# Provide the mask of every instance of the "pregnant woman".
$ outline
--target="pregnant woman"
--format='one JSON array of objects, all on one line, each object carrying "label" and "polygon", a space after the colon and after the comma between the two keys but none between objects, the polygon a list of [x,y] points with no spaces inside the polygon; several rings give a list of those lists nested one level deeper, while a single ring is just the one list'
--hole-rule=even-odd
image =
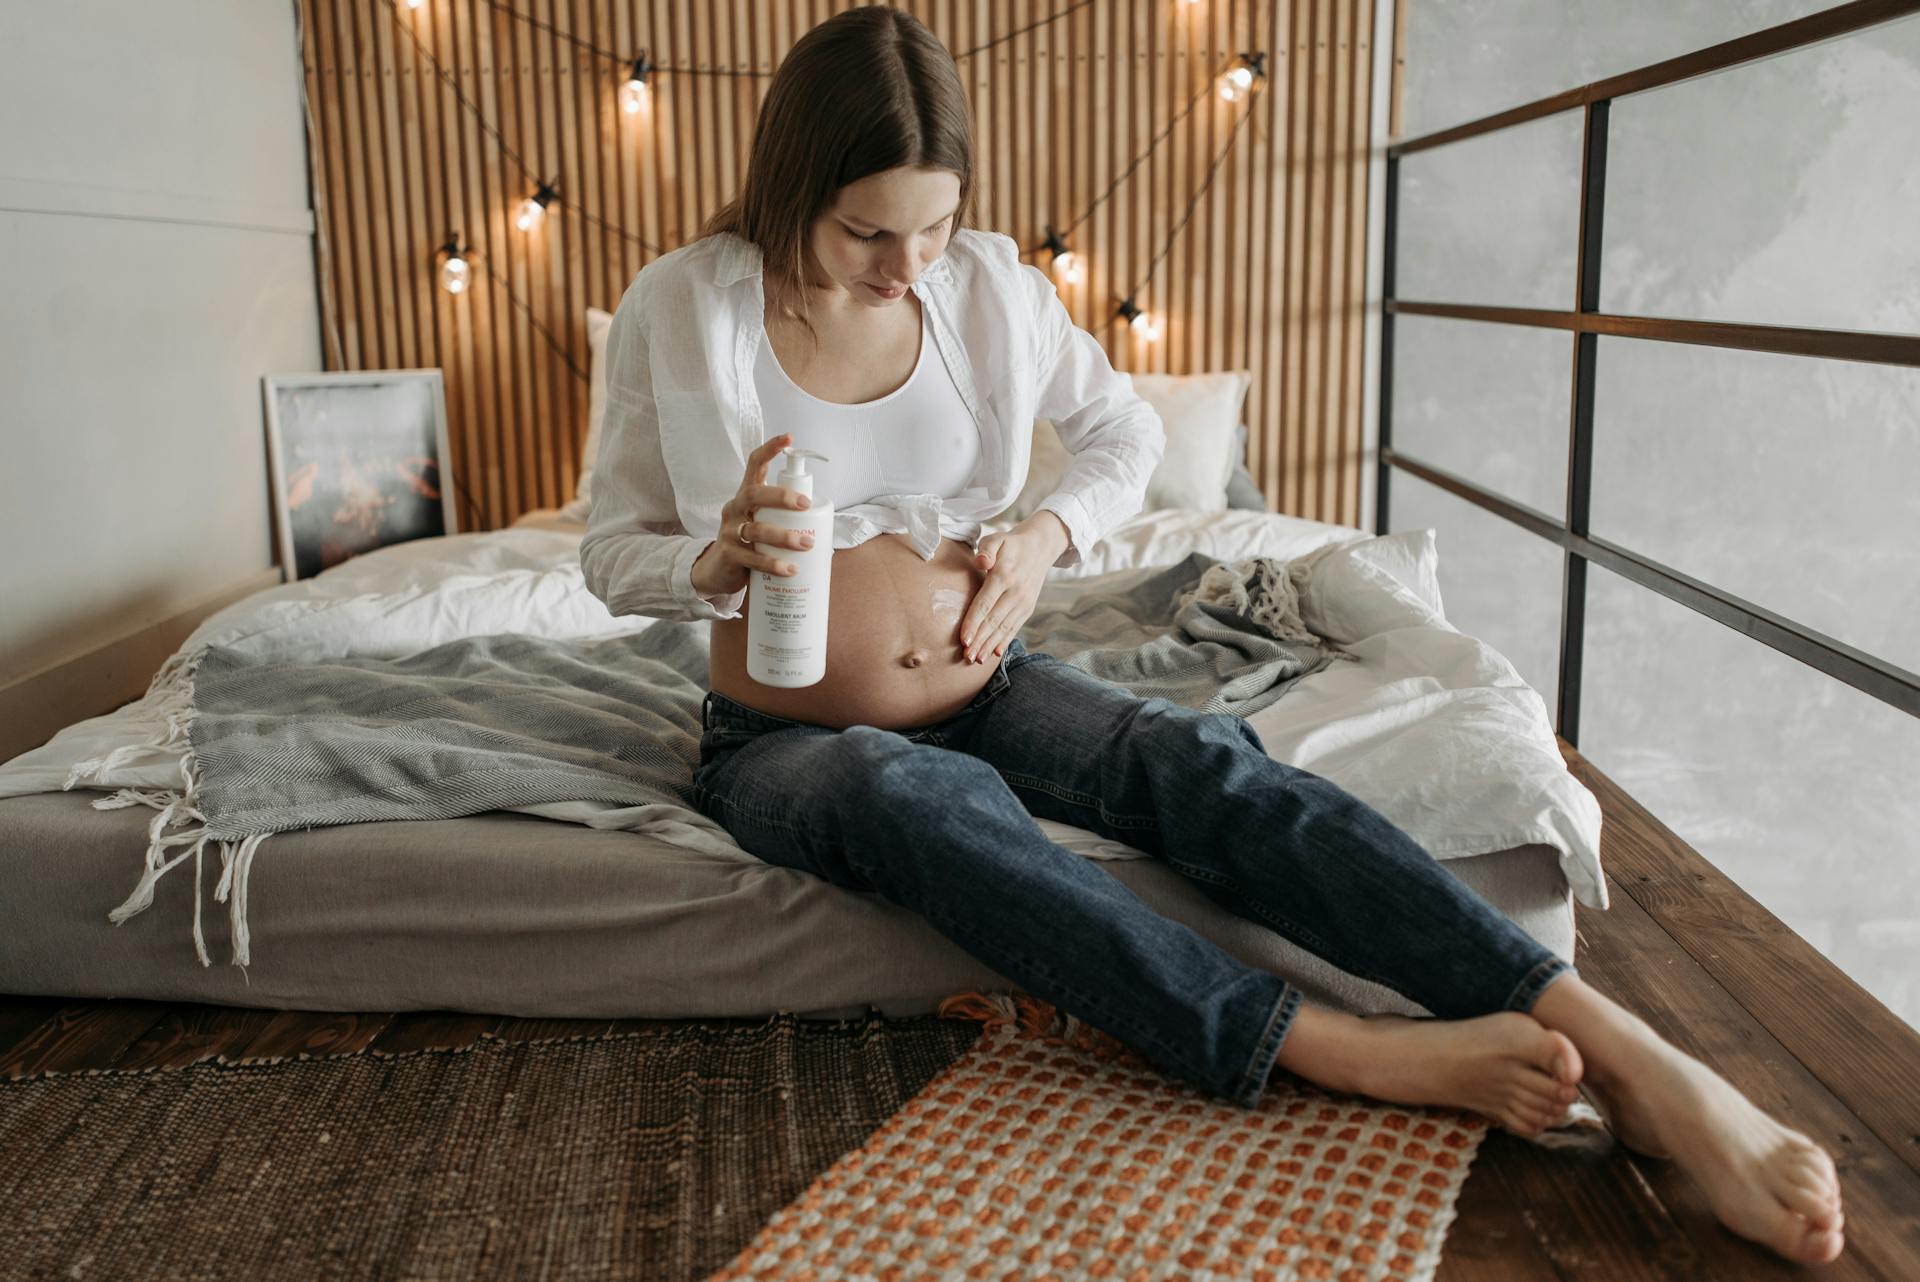
[{"label": "pregnant woman", "polygon": [[[1727,1082],[1665,1042],[1474,894],[1377,812],[1328,781],[1270,758],[1246,721],[1141,697],[1025,647],[1017,637],[1052,566],[1071,567],[1115,524],[1136,512],[1166,443],[1160,422],[1008,238],[967,228],[975,183],[969,118],[957,65],[936,38],[905,11],[875,5],[843,12],[807,32],[781,63],[760,111],[742,192],[691,243],[648,264],[622,298],[609,337],[607,408],[582,559],[588,585],[615,613],[712,622],[711,677],[693,799],[750,853],[904,905],[997,972],[1205,1090],[1251,1108],[1276,1065],[1336,1090],[1473,1109],[1528,1135],[1557,1121],[1584,1079],[1632,1147],[1674,1159],[1700,1183],[1725,1225],[1797,1261],[1830,1260],[1844,1245],[1837,1177],[1826,1151],[1757,1110]],[[1046,839],[1035,816],[1073,824],[1134,846],[1184,874],[1217,901],[1353,973],[1403,993],[1439,1019],[1362,1018],[1303,1004],[1297,989],[1151,909],[1108,872]],[[826,677],[809,688],[767,688],[747,675],[744,603],[750,574],[789,575],[802,535],[753,520],[757,508],[806,508],[798,492],[768,483],[769,468],[786,445],[820,450],[814,492],[835,502]],[[1051,418],[1074,459],[1055,493],[1012,530],[981,536],[1023,487],[1033,420]]]}]

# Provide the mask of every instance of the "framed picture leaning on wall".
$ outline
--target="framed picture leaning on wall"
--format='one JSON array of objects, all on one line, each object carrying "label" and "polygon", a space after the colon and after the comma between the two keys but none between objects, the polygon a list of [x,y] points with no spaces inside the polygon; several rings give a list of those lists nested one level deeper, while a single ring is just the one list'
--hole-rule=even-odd
[{"label": "framed picture leaning on wall", "polygon": [[308,578],[357,554],[402,541],[457,532],[457,514],[451,495],[443,379],[438,369],[269,375],[263,379],[270,475],[279,561],[288,580]]}]

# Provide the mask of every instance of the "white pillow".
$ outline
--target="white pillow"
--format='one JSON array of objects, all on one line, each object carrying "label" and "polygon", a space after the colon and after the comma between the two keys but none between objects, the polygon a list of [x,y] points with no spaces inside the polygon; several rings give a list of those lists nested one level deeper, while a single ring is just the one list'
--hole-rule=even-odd
[{"label": "white pillow", "polygon": [[606,369],[605,348],[613,314],[590,306],[586,312],[587,335],[590,349],[589,396],[587,427],[582,449],[575,499],[560,510],[561,518],[584,522],[590,509],[592,470],[596,462],[606,403]]},{"label": "white pillow", "polygon": [[1428,626],[1454,630],[1444,617],[1437,572],[1436,531],[1431,528],[1342,542],[1309,559],[1313,571],[1301,596],[1301,617],[1310,630],[1339,644],[1349,644],[1398,627]]},{"label": "white pillow", "polygon": [[[1206,513],[1223,512],[1228,506],[1226,491],[1236,466],[1236,431],[1251,378],[1249,370],[1183,375],[1131,373],[1134,390],[1159,413],[1166,433],[1166,453],[1148,481],[1143,510],[1171,508]],[[1004,515],[1016,522],[1026,519],[1057,489],[1073,457],[1061,443],[1050,420],[1035,421],[1029,475],[1019,495]]]},{"label": "white pillow", "polygon": [[1226,491],[1235,467],[1236,430],[1251,381],[1250,370],[1183,375],[1140,373],[1131,374],[1134,390],[1151,404],[1163,421],[1167,437],[1167,451],[1149,481],[1145,505],[1148,509],[1171,508],[1215,513],[1227,508]]}]

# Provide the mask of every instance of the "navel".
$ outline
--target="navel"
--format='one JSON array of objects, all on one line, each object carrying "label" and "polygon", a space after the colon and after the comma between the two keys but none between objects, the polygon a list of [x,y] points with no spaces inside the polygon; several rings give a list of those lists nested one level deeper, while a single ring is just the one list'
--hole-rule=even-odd
[{"label": "navel", "polygon": [[918,668],[926,661],[926,651],[917,648],[904,654],[901,659],[901,666],[908,668]]}]

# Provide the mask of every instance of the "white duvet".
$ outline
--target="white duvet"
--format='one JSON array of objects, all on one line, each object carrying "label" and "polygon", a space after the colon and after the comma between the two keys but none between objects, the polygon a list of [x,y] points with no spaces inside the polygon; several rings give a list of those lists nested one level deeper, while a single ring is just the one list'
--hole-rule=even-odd
[{"label": "white duvet", "polygon": [[[1198,550],[1227,561],[1262,555],[1290,560],[1320,552],[1300,601],[1307,626],[1358,656],[1301,679],[1281,698],[1249,719],[1272,756],[1330,779],[1371,805],[1442,860],[1539,843],[1557,850],[1568,883],[1582,903],[1604,908],[1607,898],[1598,856],[1601,817],[1597,799],[1564,768],[1543,700],[1497,651],[1447,625],[1440,605],[1432,530],[1373,538],[1356,529],[1231,508],[1214,514],[1167,510],[1144,512],[1110,534],[1083,563],[1055,578],[1078,578],[1137,566],[1173,563]],[[465,636],[512,633],[557,637],[605,636],[650,626],[651,618],[613,618],[583,586],[576,530],[521,528],[404,543],[354,559],[316,578],[260,592],[209,617],[183,645],[181,655],[215,643],[267,658],[398,657]],[[45,745],[0,767],[0,797],[68,788],[166,790],[183,786],[182,748],[165,745],[185,693],[161,680],[147,696],[115,712],[70,726]],[[628,829],[723,857],[751,859],[718,825],[692,809],[666,805],[616,809],[586,802],[530,807],[529,813],[605,828]],[[1145,853],[1052,820],[1040,821],[1050,839],[1089,858],[1143,858]],[[142,850],[128,850],[129,879],[139,874]]]}]

